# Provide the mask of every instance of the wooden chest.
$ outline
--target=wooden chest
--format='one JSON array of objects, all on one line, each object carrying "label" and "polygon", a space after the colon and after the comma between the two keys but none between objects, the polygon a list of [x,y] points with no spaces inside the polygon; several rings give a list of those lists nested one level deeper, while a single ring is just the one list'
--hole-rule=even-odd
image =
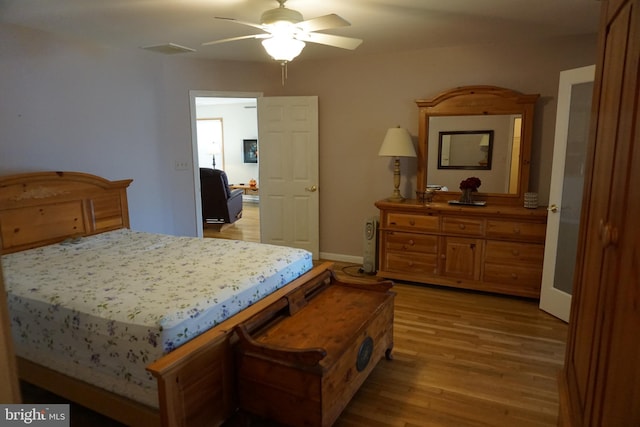
[{"label": "wooden chest", "polygon": [[331,426],[383,355],[390,359],[393,342],[393,325],[394,293],[390,291],[391,281],[374,284],[346,284],[333,279],[313,291],[289,296],[286,302],[277,303],[258,318],[251,319],[235,328],[239,338],[236,356],[240,408],[250,413],[291,426]]}]

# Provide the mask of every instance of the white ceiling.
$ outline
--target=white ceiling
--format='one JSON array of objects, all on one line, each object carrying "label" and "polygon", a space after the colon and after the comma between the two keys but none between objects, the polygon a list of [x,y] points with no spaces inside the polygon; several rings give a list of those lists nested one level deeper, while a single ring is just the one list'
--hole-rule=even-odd
[{"label": "white ceiling", "polygon": [[[354,51],[340,49],[309,43],[297,60],[338,57],[481,43],[493,43],[506,40],[516,42],[553,37],[596,33],[601,2],[594,0],[323,0],[288,0],[286,6],[302,13],[306,20],[334,12],[350,22],[351,26],[322,32],[363,39],[364,43]],[[210,46],[201,46],[203,42],[257,33],[261,30],[231,22],[215,20],[214,15],[258,23],[262,12],[279,6],[274,0],[0,0],[0,21],[94,41],[106,45],[129,49],[171,43],[195,49],[196,52],[179,54],[191,57],[259,61],[270,61],[259,40],[251,39]]]}]

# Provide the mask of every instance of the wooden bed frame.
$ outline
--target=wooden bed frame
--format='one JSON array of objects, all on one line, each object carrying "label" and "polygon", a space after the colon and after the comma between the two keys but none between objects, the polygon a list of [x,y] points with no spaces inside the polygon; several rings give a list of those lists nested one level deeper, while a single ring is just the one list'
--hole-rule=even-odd
[{"label": "wooden bed frame", "polygon": [[[331,263],[324,263],[243,311],[150,364],[147,368],[158,380],[159,409],[150,407],[21,358],[17,360],[19,378],[128,425],[135,426],[216,426],[229,419],[237,408],[232,349],[236,339],[233,335],[234,328],[295,290],[309,291],[332,278]],[[90,174],[74,172],[39,172],[0,177],[0,253],[5,254],[55,243],[69,238],[96,234],[129,226],[128,206],[126,190],[132,180],[110,181]]]}]

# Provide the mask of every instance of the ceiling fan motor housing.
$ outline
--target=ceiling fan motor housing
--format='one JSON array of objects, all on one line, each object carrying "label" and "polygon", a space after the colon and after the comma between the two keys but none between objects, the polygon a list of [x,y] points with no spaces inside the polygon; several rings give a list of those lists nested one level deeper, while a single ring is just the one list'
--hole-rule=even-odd
[{"label": "ceiling fan motor housing", "polygon": [[303,17],[301,13],[297,11],[283,7],[278,7],[280,8],[271,9],[264,12],[261,16],[261,25],[270,25],[280,21],[284,21],[289,22],[295,24],[303,21]]}]

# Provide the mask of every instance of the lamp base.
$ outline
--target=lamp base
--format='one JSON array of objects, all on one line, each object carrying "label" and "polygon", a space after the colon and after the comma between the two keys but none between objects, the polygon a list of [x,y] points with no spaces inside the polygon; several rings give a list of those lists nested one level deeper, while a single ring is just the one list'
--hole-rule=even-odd
[{"label": "lamp base", "polygon": [[386,200],[393,202],[400,202],[404,200],[404,198],[401,194],[400,189],[401,178],[400,169],[400,162],[398,156],[394,160],[394,187],[393,194]]}]

